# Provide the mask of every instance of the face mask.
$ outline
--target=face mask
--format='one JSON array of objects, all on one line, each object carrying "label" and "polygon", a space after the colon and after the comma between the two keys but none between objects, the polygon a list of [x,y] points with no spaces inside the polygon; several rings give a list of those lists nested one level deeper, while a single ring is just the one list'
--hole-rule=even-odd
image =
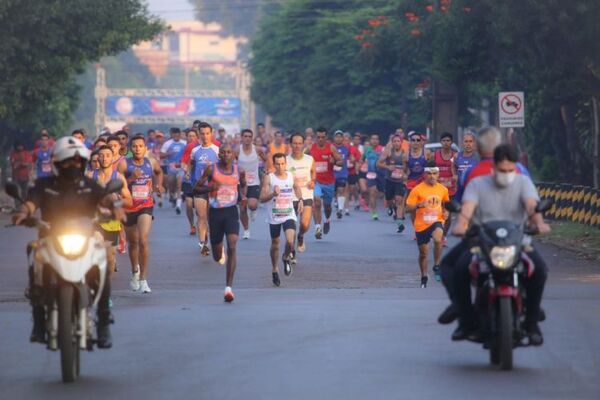
[{"label": "face mask", "polygon": [[511,172],[506,173],[500,172],[495,172],[495,180],[498,185],[502,187],[505,187],[510,185],[514,180],[516,176],[516,172]]},{"label": "face mask", "polygon": [[74,181],[82,178],[83,176],[83,171],[81,168],[77,167],[67,167],[69,168],[64,168],[59,170],[59,176],[60,176],[68,180],[72,180]]}]

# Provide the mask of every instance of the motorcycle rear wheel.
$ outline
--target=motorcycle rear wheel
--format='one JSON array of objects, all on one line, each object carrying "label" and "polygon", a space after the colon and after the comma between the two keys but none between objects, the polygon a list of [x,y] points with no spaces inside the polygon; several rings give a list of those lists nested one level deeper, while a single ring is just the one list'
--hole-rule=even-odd
[{"label": "motorcycle rear wheel", "polygon": [[511,370],[513,366],[513,318],[512,299],[509,297],[501,297],[499,300],[499,315],[498,313],[499,321],[498,326],[499,330],[497,339],[500,369],[503,370]]},{"label": "motorcycle rear wheel", "polygon": [[76,336],[77,328],[77,313],[74,304],[74,287],[70,285],[63,285],[59,288],[58,303],[58,341],[61,357],[61,369],[63,382],[68,383],[73,382],[78,378],[80,368],[79,361],[79,344]]}]

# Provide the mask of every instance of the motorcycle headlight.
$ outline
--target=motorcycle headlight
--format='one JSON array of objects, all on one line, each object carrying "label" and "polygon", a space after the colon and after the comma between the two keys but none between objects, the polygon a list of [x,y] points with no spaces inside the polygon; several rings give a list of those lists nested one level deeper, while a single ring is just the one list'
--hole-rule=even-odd
[{"label": "motorcycle headlight", "polygon": [[514,263],[517,252],[517,246],[510,246],[504,247],[496,246],[491,249],[490,255],[490,260],[493,266],[500,269],[506,269],[513,265]]},{"label": "motorcycle headlight", "polygon": [[80,254],[83,250],[87,240],[86,236],[79,234],[67,234],[63,235],[57,236],[57,240],[61,248],[62,252],[65,256],[76,256]]}]

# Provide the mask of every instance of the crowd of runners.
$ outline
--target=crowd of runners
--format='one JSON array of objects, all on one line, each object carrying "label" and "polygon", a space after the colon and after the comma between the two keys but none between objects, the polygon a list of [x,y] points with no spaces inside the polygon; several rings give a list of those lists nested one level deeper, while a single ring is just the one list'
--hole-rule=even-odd
[{"label": "crowd of runners", "polygon": [[[168,135],[158,130],[135,134],[126,126],[113,134],[105,130],[96,139],[88,138],[82,128],[71,133],[92,150],[87,176],[104,185],[115,178],[125,183],[120,195],[127,216],[124,222],[116,220],[101,223],[99,230],[113,246],[109,253],[110,274],[116,271],[116,252],[128,253],[131,265],[130,287],[135,292],[149,293],[149,239],[155,207],[170,207],[178,215],[184,213],[189,235],[198,237],[198,250],[202,257],[210,257],[226,267],[225,302],[234,301],[233,285],[236,266],[236,244],[241,233],[242,240],[249,239],[254,229],[269,229],[271,239],[270,252],[273,285],[281,286],[279,263],[286,277],[292,274],[297,255],[307,250],[306,234],[310,234],[320,241],[332,230],[332,219],[349,218],[353,213],[367,212],[373,220],[380,220],[380,208],[397,223],[393,234],[403,234],[407,217],[415,232],[414,239],[418,247],[421,287],[427,287],[429,244],[433,242],[433,271],[436,279],[440,280],[440,261],[451,221],[442,204],[452,198],[460,199],[466,174],[478,161],[473,133],[464,133],[459,151],[451,133],[441,135],[441,147],[432,151],[426,148],[427,138],[423,133],[398,129],[383,144],[378,134],[367,135],[340,131],[330,132],[325,128],[308,128],[303,132],[268,132],[261,123],[256,130],[246,129],[229,136],[224,129],[216,130],[207,122],[196,121],[187,129],[170,128]],[[11,156],[13,178],[21,187],[23,199],[32,175],[52,174],[52,138],[43,130],[33,151],[27,151],[19,142]],[[256,222],[257,209],[263,203],[267,216],[267,227]]]}]

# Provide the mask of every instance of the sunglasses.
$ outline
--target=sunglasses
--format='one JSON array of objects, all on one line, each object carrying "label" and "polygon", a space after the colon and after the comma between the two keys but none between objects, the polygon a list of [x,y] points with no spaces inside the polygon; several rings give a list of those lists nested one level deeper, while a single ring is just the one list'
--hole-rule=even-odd
[{"label": "sunglasses", "polygon": [[421,139],[410,139],[411,142],[421,142]]}]

